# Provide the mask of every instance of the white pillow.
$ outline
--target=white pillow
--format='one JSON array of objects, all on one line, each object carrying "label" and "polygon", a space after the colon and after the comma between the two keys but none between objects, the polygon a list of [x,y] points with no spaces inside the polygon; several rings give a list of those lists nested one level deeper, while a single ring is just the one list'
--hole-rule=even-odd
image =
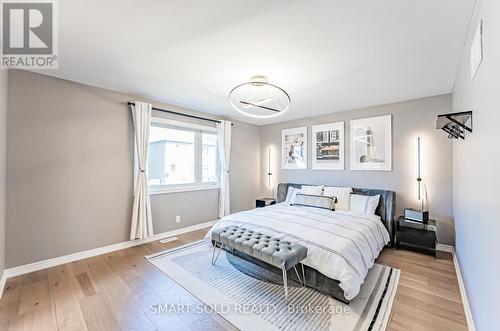
[{"label": "white pillow", "polygon": [[292,202],[295,200],[296,195],[299,190],[298,188],[292,187],[290,186],[288,189],[288,191],[284,202],[288,204],[294,203]]},{"label": "white pillow", "polygon": [[352,194],[350,198],[350,210],[352,211],[366,213],[372,215],[374,215],[377,208],[379,204],[380,195],[371,196],[363,195]]},{"label": "white pillow", "polygon": [[348,211],[349,209],[350,198],[352,190],[352,188],[350,187],[326,187],[325,186],[323,195],[326,196],[336,197],[337,198],[337,202],[335,206],[336,211],[337,210],[341,210]]},{"label": "white pillow", "polygon": [[323,190],[323,186],[312,186],[302,185],[300,191],[301,193],[313,195],[321,195]]}]

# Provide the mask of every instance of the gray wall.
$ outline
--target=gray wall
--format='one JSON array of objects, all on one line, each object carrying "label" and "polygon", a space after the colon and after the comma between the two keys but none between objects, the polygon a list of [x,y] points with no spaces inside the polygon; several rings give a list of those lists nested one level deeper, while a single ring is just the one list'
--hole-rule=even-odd
[{"label": "gray wall", "polygon": [[[5,267],[5,225],[6,215],[5,211],[6,193],[6,137],[7,110],[8,70],[0,70],[0,276],[1,276]],[[4,289],[0,289],[1,292]]]},{"label": "gray wall", "polygon": [[[451,108],[451,95],[438,96],[344,112],[265,126],[261,128],[261,193],[270,195],[267,189],[268,147],[272,147],[272,172],[274,176],[274,182],[291,182],[304,183],[387,189],[396,191],[397,208],[398,214],[406,207],[417,207],[416,192],[416,170],[415,161],[416,137],[421,135],[423,142],[423,179],[427,182],[431,214],[438,222],[438,238],[440,243],[453,244],[454,240],[452,209],[452,144],[443,133],[435,130],[436,114],[449,112]],[[392,114],[393,136],[392,154],[393,164],[393,171],[349,171],[349,120],[383,115]],[[311,170],[311,125],[333,122],[345,121],[345,171]],[[308,126],[308,170],[281,170],[281,129]]]},{"label": "gray wall", "polygon": [[[15,70],[9,73],[7,173],[7,246],[6,266],[11,267],[112,244],[128,240],[131,214],[133,183],[133,131],[130,112],[124,103],[137,97],[28,72]],[[233,129],[231,170],[232,174],[231,193],[232,211],[251,208],[259,189],[258,181],[260,157],[259,127],[237,122]],[[158,233],[216,219],[218,190],[201,191],[165,194],[152,196],[154,231]],[[169,105],[155,103],[158,107],[196,114],[192,111]],[[181,224],[175,224],[175,215],[181,215]]]},{"label": "gray wall", "polygon": [[[500,99],[499,95],[500,75],[500,2],[496,0],[478,1],[477,9],[471,25],[471,29],[464,52],[463,60],[457,75],[453,97],[453,107],[454,111],[473,110],[473,133],[468,135],[465,141],[455,141],[454,146],[454,211],[456,226],[456,251],[475,322],[477,330],[497,330],[500,323],[500,287],[498,283],[500,272],[500,263],[498,262],[500,224],[498,193],[500,182],[499,167],[500,155],[497,151],[498,131],[497,125],[500,121]],[[484,58],[473,82],[470,77],[469,52],[471,40],[479,19],[483,19]]]},{"label": "gray wall", "polygon": [[251,209],[255,207],[255,199],[259,196],[260,186],[260,128],[253,125],[242,123],[236,123],[232,131],[230,174],[231,212],[232,213],[239,211]]}]

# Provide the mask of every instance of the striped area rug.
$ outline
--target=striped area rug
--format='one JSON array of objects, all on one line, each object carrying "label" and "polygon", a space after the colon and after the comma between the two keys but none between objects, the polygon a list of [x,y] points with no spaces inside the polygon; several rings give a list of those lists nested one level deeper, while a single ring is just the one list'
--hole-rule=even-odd
[{"label": "striped area rug", "polygon": [[[272,276],[264,269],[222,251],[216,265],[211,264],[212,247],[209,241],[202,241],[145,257],[152,263],[176,282],[202,301],[206,306],[177,307],[168,305],[153,307],[159,313],[194,312],[206,311],[207,307],[216,312],[240,330],[333,330],[337,331],[352,330],[385,330],[389,319],[392,305],[399,279],[400,270],[377,264],[370,270],[358,296],[347,305],[319,292],[289,281],[289,304],[285,303],[283,287],[278,277]],[[265,275],[260,280],[254,275]]]}]

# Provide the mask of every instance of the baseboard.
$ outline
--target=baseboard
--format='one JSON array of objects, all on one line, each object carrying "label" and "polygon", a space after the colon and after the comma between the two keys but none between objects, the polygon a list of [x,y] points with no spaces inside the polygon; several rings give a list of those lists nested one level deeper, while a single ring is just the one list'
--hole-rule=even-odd
[{"label": "baseboard", "polygon": [[436,250],[444,252],[453,253],[454,248],[453,247],[453,246],[445,244],[439,244],[439,242],[436,246]]},{"label": "baseboard", "polygon": [[1,272],[0,283],[0,298],[2,297],[3,291],[4,288],[7,280],[7,276],[6,275],[5,270]]},{"label": "baseboard", "polygon": [[127,248],[166,238],[179,235],[201,229],[211,226],[217,222],[216,220],[182,228],[158,234],[144,239],[133,240],[97,248],[76,253],[49,259],[24,265],[16,267],[5,269],[0,280],[0,299],[2,296],[5,284],[7,279],[29,273],[49,268],[68,263],[96,256]]},{"label": "baseboard", "polygon": [[461,273],[460,267],[457,259],[455,251],[454,246],[443,244],[436,244],[436,250],[444,252],[447,252],[452,254],[454,266],[455,268],[460,290],[463,305],[467,323],[468,327],[470,331],[475,331],[475,327],[471,311],[468,300],[466,290],[465,292],[465,287]]},{"label": "baseboard", "polygon": [[454,248],[452,246],[452,251],[453,261],[456,272],[460,290],[463,305],[467,323],[469,331],[476,331],[473,318],[466,291],[465,287],[461,273],[460,266],[458,262],[457,256]]}]

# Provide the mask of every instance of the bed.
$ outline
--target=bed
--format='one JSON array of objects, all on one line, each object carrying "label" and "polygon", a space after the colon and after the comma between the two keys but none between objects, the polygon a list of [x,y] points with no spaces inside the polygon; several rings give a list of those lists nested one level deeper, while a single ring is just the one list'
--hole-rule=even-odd
[{"label": "bed", "polygon": [[[212,228],[224,227],[233,225],[242,226],[264,232],[277,232],[282,234],[283,238],[299,242],[308,248],[308,257],[304,260],[306,281],[307,285],[344,302],[350,302],[358,293],[366,275],[381,251],[387,245],[391,246],[394,241],[394,221],[395,195],[394,191],[367,189],[359,189],[353,188],[353,193],[365,195],[380,195],[379,204],[374,215],[370,215],[348,211],[333,211],[314,208],[292,206],[283,202],[290,187],[300,188],[303,184],[285,183],[280,183],[277,189],[276,204],[263,208],[258,208],[233,214],[222,218]],[[240,256],[255,263],[272,270],[273,268],[249,256],[238,252]],[[210,237],[210,230],[206,237]],[[280,274],[281,270],[274,270]]]}]

